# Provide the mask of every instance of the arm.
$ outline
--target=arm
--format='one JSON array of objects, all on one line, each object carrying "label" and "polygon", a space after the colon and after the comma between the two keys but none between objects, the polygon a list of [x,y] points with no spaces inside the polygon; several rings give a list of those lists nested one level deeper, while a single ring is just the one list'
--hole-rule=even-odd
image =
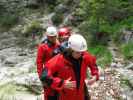
[{"label": "arm", "polygon": [[[55,58],[59,55],[57,55],[57,56],[48,61],[45,65],[45,68],[41,76],[41,78],[40,78],[42,82],[45,87],[50,87],[59,91],[60,90],[62,90],[64,88],[72,89],[76,87],[76,82],[75,81],[71,81],[71,78],[69,78],[65,80],[59,77],[58,76],[59,73],[58,73],[61,68],[60,66],[59,68],[59,64],[61,60]],[[57,77],[53,76],[56,72],[57,76],[55,76]],[[58,64],[56,63],[58,60]]]},{"label": "arm", "polygon": [[63,87],[64,80],[58,77],[53,77],[51,70],[47,67],[45,65],[45,69],[44,69],[42,74],[40,78],[42,82],[45,87],[50,87],[57,90],[61,90]]},{"label": "arm", "polygon": [[91,75],[95,77],[97,81],[99,78],[99,73],[98,68],[96,62],[96,58],[95,57],[91,57],[90,64],[89,62],[89,67],[91,71]]},{"label": "arm", "polygon": [[37,71],[40,78],[43,68],[43,60],[45,56],[44,52],[45,52],[42,46],[43,45],[39,45],[38,49],[36,62],[37,64]]},{"label": "arm", "polygon": [[92,76],[90,80],[86,80],[87,84],[91,85],[96,81],[99,79],[99,73],[96,63],[96,58],[92,56],[90,56],[92,57],[87,59],[89,59],[88,64],[91,72],[91,76]]}]

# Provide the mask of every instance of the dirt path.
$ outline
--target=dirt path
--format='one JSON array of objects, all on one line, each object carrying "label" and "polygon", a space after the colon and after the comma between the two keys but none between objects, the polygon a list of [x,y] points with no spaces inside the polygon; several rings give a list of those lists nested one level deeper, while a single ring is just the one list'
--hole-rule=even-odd
[{"label": "dirt path", "polygon": [[[133,78],[133,75],[131,71],[130,70],[130,74],[129,71],[124,69],[125,63],[123,57],[120,53],[117,47],[111,42],[110,44],[109,42],[109,46],[108,48],[112,54],[113,56],[113,61],[109,67],[105,69],[102,70],[102,75],[99,81],[93,85],[92,86],[88,86],[89,91],[91,95],[91,100],[132,100],[133,96],[133,92],[132,92],[133,90],[128,88],[130,90],[126,91],[122,86],[121,88],[121,81],[123,76],[123,72],[126,76],[128,72],[129,73],[128,75],[132,76],[129,78]],[[122,70],[119,70],[120,69]]]}]

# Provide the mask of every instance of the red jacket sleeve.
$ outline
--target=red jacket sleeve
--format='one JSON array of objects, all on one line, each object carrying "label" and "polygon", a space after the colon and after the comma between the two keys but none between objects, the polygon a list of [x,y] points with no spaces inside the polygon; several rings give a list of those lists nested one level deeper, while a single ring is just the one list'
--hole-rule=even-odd
[{"label": "red jacket sleeve", "polygon": [[99,72],[96,62],[96,58],[93,56],[88,56],[87,58],[88,64],[89,69],[90,67],[91,74],[92,76],[96,76],[97,81],[99,78]]},{"label": "red jacket sleeve", "polygon": [[52,88],[57,90],[59,90],[57,91],[62,90],[64,82],[64,80],[58,77],[53,77],[53,75],[56,71],[58,74],[58,71],[60,68],[57,63],[57,60],[59,64],[59,62],[58,55],[54,57],[48,61],[45,65],[45,69],[42,74],[41,79],[44,84],[46,84]]},{"label": "red jacket sleeve", "polygon": [[37,71],[40,78],[43,68],[44,60],[43,62],[45,54],[45,49],[44,49],[42,44],[38,46],[37,57],[36,61],[37,65]]}]

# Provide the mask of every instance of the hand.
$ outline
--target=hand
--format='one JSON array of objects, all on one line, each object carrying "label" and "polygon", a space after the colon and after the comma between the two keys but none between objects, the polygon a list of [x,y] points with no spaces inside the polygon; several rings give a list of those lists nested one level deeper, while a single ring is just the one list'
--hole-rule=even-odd
[{"label": "hand", "polygon": [[88,80],[87,78],[85,81],[87,85],[91,85],[95,83],[96,81],[96,76],[93,76],[92,78]]},{"label": "hand", "polygon": [[70,89],[72,89],[76,88],[76,81],[71,81],[71,77],[69,78],[66,80],[65,79],[64,88]]}]

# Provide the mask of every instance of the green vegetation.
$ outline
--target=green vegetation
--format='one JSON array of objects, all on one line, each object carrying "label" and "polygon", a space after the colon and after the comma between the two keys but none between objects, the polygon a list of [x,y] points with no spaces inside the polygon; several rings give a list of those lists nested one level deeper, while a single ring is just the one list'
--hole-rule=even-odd
[{"label": "green vegetation", "polygon": [[[11,83],[7,84],[5,84],[1,86],[0,87],[0,99],[3,100],[7,100],[12,99],[15,100],[13,99],[14,97],[13,96],[16,92],[17,86],[16,86]],[[9,96],[9,94],[10,94],[10,95]]]},{"label": "green vegetation", "polygon": [[[133,2],[132,2],[128,0],[110,0],[112,1],[106,0],[81,0],[79,6],[79,8],[75,10],[76,15],[81,17],[81,19],[83,19],[77,27],[79,28],[81,33],[85,36],[88,41],[87,41],[90,46],[94,46],[93,48],[89,48],[89,51],[96,55],[98,59],[98,63],[102,65],[103,66],[110,63],[112,59],[112,57],[108,49],[106,49],[106,48],[108,41],[108,40],[112,40],[116,43],[118,44],[122,44],[122,36],[123,36],[122,32],[124,29],[127,30],[132,30],[133,28],[133,15],[132,17],[133,11],[133,5],[132,7]],[[132,49],[133,51],[132,43],[128,43],[130,44],[126,44],[122,45],[121,50],[125,57],[125,59],[132,59]],[[102,46],[99,46],[100,45]]]},{"label": "green vegetation", "polygon": [[118,23],[114,24],[111,28],[110,26],[110,29],[112,33],[112,35],[111,35],[114,42],[120,44],[122,39],[122,35],[124,35],[122,33],[123,29],[129,30],[129,31],[133,29],[133,17],[131,16],[127,18],[126,18]]},{"label": "green vegetation", "polygon": [[63,13],[59,12],[57,12],[52,18],[53,23],[55,23],[55,25],[58,25],[62,22],[63,18]]},{"label": "green vegetation", "polygon": [[122,79],[121,80],[121,85],[124,85],[129,86],[129,80],[124,78]]},{"label": "green vegetation", "polygon": [[96,55],[97,59],[97,64],[101,66],[101,67],[105,67],[109,65],[110,64],[112,60],[112,56],[108,49],[104,46],[103,46],[98,45],[94,47],[90,47],[88,51],[95,55]]},{"label": "green vegetation", "polygon": [[[77,15],[78,15],[84,19],[78,27],[82,32],[83,33],[90,32],[92,36],[93,45],[94,44],[103,44],[103,36],[105,45],[106,43],[109,38],[113,38],[113,40],[118,41],[120,40],[117,38],[121,37],[119,36],[122,29],[133,29],[133,18],[132,13],[133,15],[133,10],[132,2],[128,0],[110,0],[112,1],[106,0],[81,0],[80,4],[80,8],[78,10]],[[100,34],[98,33],[104,33],[102,34],[98,35]]]},{"label": "green vegetation", "polygon": [[133,42],[129,42],[129,43],[121,45],[121,48],[120,49],[125,58],[125,59],[129,59],[129,60],[133,59]]},{"label": "green vegetation", "polygon": [[14,25],[18,23],[19,19],[20,18],[16,15],[13,15],[9,13],[7,14],[0,15],[0,27],[4,28],[5,30],[8,29]]},{"label": "green vegetation", "polygon": [[9,94],[14,94],[16,90],[16,86],[14,84],[13,86],[11,82],[10,84],[5,84],[1,86],[0,87],[0,93],[1,95],[6,93]]},{"label": "green vegetation", "polygon": [[26,48],[32,49],[35,48],[35,47],[37,44],[36,38],[35,40],[34,38],[42,37],[43,33],[42,35],[43,31],[43,29],[41,25],[41,22],[37,20],[32,20],[31,22],[24,26],[24,29],[18,34],[16,34],[16,37],[20,39],[16,41],[17,47],[18,45],[21,49],[22,47],[22,51]]},{"label": "green vegetation", "polygon": [[41,32],[38,32],[42,30],[42,28],[40,24],[42,24],[38,21],[36,20],[32,20],[34,21],[30,21],[32,22],[30,23],[26,26],[24,28],[23,33],[27,36],[31,36],[31,33],[39,34]]},{"label": "green vegetation", "polygon": [[25,85],[19,85],[15,84],[13,82],[9,83],[8,83],[0,86],[0,100],[16,100],[17,99],[16,96],[17,93],[22,93],[20,92],[25,93],[28,91],[32,93],[39,94],[40,94],[41,89],[40,88],[36,86],[31,86],[29,83],[29,86]]},{"label": "green vegetation", "polygon": [[120,81],[120,85],[123,87],[130,87],[132,90],[133,88],[132,82],[131,84],[130,82],[126,77],[122,77]]},{"label": "green vegetation", "polygon": [[[107,47],[109,39],[114,41],[114,43],[120,44],[122,43],[121,39],[123,34],[122,35],[122,30],[133,30],[133,5],[132,7],[133,3],[131,0],[82,0],[78,1],[72,0],[56,0],[52,1],[48,0],[37,0],[38,6],[37,8],[33,9],[29,7],[21,7],[21,5],[19,10],[16,6],[10,7],[13,9],[7,8],[5,4],[0,4],[0,24],[1,30],[6,29],[7,32],[13,25],[17,24],[21,15],[27,17],[35,13],[40,17],[44,14],[48,14],[52,12],[55,12],[55,14],[52,18],[53,23],[57,26],[59,26],[62,22],[65,17],[66,16],[63,15],[68,14],[72,15],[74,19],[73,20],[70,25],[71,25],[79,29],[82,34],[84,35],[87,40],[88,45],[92,46],[92,48],[89,48],[91,52],[98,56],[98,63],[102,63],[102,67],[110,63],[112,59],[110,58],[112,57],[110,53],[106,47]],[[20,46],[22,46],[29,47],[27,46],[34,47],[35,44],[36,46],[36,42],[28,39],[34,33],[40,36],[41,36],[43,30],[40,24],[42,24],[37,20],[32,20],[31,18],[31,23],[25,26],[23,32],[18,32],[16,33],[20,33],[18,37],[22,37],[22,39],[18,39],[20,40],[15,42]],[[121,52],[125,55],[125,59],[132,59],[132,43],[128,43],[130,44],[125,44],[120,47],[121,48]],[[63,4],[67,9],[66,12],[61,12],[63,11],[57,9],[59,4]]]},{"label": "green vegetation", "polygon": [[16,9],[12,8],[12,6],[7,7],[7,6],[4,2],[0,1],[0,27],[1,27],[0,31],[8,31],[12,26],[16,25],[19,21],[19,17],[18,13]]}]

